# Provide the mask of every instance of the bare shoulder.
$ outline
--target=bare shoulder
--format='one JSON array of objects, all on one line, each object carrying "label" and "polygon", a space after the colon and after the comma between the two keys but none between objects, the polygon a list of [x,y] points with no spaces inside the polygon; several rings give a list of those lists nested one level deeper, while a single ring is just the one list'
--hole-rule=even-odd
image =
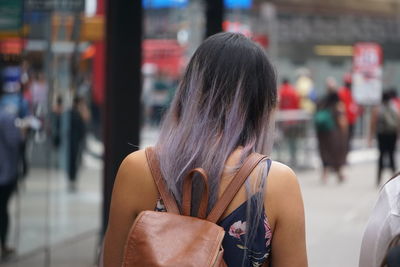
[{"label": "bare shoulder", "polygon": [[132,153],[125,157],[120,166],[116,178],[116,184],[122,184],[131,188],[133,188],[128,185],[140,185],[146,181],[146,179],[143,179],[146,173],[146,166],[147,164],[145,152],[144,150],[139,150]]},{"label": "bare shoulder", "polygon": [[[273,160],[267,178],[267,188],[268,194],[271,194],[271,191],[285,191],[289,187],[298,184],[296,175],[292,169],[286,165],[282,163]],[[253,170],[251,178],[252,184],[257,184],[259,175],[265,166],[265,165],[260,164]]]},{"label": "bare shoulder", "polygon": [[105,266],[121,266],[124,247],[129,231],[137,215],[144,210],[154,209],[157,196],[157,191],[152,178],[147,162],[145,150],[140,150],[130,154],[124,159],[119,168],[114,185],[110,208],[110,212],[107,231],[105,236],[104,251],[104,258]]},{"label": "bare shoulder", "polygon": [[130,205],[136,214],[143,210],[150,209],[153,204],[154,204],[157,197],[157,190],[152,177],[147,161],[145,150],[144,149],[133,152],[124,159],[119,168],[115,182],[113,194],[118,194],[125,204],[126,205]]},{"label": "bare shoulder", "polygon": [[[298,186],[298,183],[296,175],[292,169],[286,165],[282,163],[273,160],[267,178],[267,187],[266,187],[268,195],[272,193],[276,194],[277,193],[287,191],[291,187]],[[257,179],[258,175],[263,169],[266,166],[261,164],[254,169],[252,177],[252,183],[257,183]]]},{"label": "bare shoulder", "polygon": [[[145,150],[143,149],[131,153],[127,156],[125,158],[122,162],[118,171],[119,174],[128,174],[141,173],[146,172],[146,168],[148,168],[147,163]],[[133,183],[135,179],[130,179]]]},{"label": "bare shoulder", "polygon": [[268,177],[265,198],[265,205],[269,219],[270,219],[272,228],[274,228],[275,224],[280,218],[285,217],[285,213],[295,213],[303,211],[303,205],[299,182],[293,170],[286,165],[279,162],[273,161],[271,167]]},{"label": "bare shoulder", "polygon": [[305,219],[303,202],[299,184],[295,173],[287,166],[278,162],[273,162],[271,168],[268,180],[266,191],[265,205],[269,222],[273,232],[272,245],[272,256],[271,262],[272,266],[307,266],[307,259],[305,231]]},{"label": "bare shoulder", "polygon": [[276,161],[272,161],[272,163],[270,171],[268,180],[269,184],[275,186],[273,187],[278,186],[277,190],[281,187],[286,187],[294,185],[299,183],[298,182],[297,177],[294,171],[288,166],[282,163]]},{"label": "bare shoulder", "polygon": [[266,196],[267,200],[272,208],[277,209],[285,208],[286,205],[292,205],[294,201],[298,201],[299,197],[301,201],[301,198],[300,186],[296,175],[292,169],[286,165],[279,162],[273,161],[271,167],[268,177]]}]

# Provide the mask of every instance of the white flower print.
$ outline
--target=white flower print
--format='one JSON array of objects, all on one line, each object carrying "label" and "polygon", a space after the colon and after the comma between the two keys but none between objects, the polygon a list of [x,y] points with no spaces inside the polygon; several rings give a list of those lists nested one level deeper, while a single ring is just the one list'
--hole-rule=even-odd
[{"label": "white flower print", "polygon": [[238,221],[236,222],[230,226],[229,232],[229,236],[230,235],[236,238],[240,239],[240,236],[246,233],[246,222]]}]

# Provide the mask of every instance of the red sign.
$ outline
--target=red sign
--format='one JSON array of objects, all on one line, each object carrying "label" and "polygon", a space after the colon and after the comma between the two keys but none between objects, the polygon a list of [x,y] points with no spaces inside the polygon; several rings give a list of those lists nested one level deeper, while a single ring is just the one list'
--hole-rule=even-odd
[{"label": "red sign", "polygon": [[142,44],[143,50],[143,64],[153,64],[157,66],[157,70],[160,72],[170,76],[177,77],[180,75],[183,68],[184,60],[184,49],[176,40],[162,39],[145,39]]},{"label": "red sign", "polygon": [[369,71],[382,66],[382,50],[380,46],[380,45],[372,43],[359,43],[354,46],[354,54],[353,63],[354,71]]},{"label": "red sign", "polygon": [[8,55],[15,54],[21,54],[24,46],[24,42],[22,39],[18,38],[11,38],[7,39],[0,41],[0,54],[10,54]]}]

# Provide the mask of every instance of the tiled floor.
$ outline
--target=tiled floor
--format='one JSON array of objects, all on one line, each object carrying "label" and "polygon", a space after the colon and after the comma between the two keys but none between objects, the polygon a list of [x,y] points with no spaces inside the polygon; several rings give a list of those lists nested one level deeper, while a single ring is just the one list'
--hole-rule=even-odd
[{"label": "tiled floor", "polygon": [[[33,168],[25,181],[20,188],[19,193],[13,197],[10,209],[12,216],[12,225],[9,238],[11,245],[17,248],[18,256],[22,259],[16,264],[11,264],[6,266],[45,266],[45,259],[50,254],[51,261],[51,266],[90,266],[94,262],[95,248],[94,244],[99,241],[99,235],[101,203],[101,191],[102,178],[100,168],[85,167],[81,170],[77,192],[68,192],[68,184],[63,172],[54,170],[48,170],[40,168]],[[68,261],[75,261],[72,265],[65,264]],[[25,261],[32,262],[28,265]]]}]

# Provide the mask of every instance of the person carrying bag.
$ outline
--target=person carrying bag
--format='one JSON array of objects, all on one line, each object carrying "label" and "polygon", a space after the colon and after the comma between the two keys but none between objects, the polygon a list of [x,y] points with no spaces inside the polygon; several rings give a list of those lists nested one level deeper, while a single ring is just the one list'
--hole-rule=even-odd
[{"label": "person carrying bag", "polygon": [[243,35],[236,33],[219,33],[208,38],[195,52],[188,65],[170,107],[163,121],[155,148],[141,149],[130,154],[123,160],[117,173],[111,200],[109,220],[104,242],[104,266],[189,267],[219,266],[240,267],[246,266],[307,267],[303,203],[299,186],[295,175],[289,167],[267,158],[272,145],[274,114],[277,102],[276,78],[275,73],[262,48]]}]

